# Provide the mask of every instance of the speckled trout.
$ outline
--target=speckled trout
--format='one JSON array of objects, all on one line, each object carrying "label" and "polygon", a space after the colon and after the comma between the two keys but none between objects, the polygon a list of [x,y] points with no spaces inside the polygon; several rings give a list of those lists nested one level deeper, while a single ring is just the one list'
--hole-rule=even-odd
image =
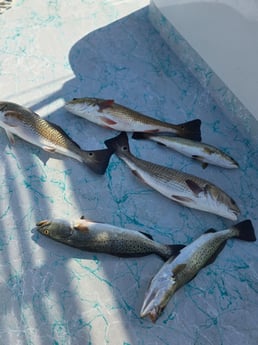
[{"label": "speckled trout", "polygon": [[98,174],[104,174],[112,152],[110,149],[95,150],[87,151],[81,149],[79,145],[70,138],[59,126],[41,118],[38,114],[29,109],[17,104],[9,102],[0,102],[0,126],[4,128],[9,139],[12,144],[15,142],[14,135],[16,135],[24,140],[41,148],[51,153],[58,153],[75,159],[86,164],[91,170]]},{"label": "speckled trout", "polygon": [[175,257],[184,246],[182,245],[165,245],[154,241],[150,235],[138,231],[126,229],[108,224],[93,222],[83,217],[72,222],[60,219],[48,220],[41,221],[36,224],[38,232],[54,240],[79,249],[91,252],[105,253],[121,257],[137,257],[155,254],[166,260],[171,257]]},{"label": "speckled trout", "polygon": [[74,98],[73,100],[66,102],[65,107],[69,112],[84,118],[96,124],[119,131],[134,132],[168,132],[181,137],[185,137],[197,141],[201,141],[201,135],[200,131],[201,121],[197,119],[177,125],[164,122],[145,115],[119,104],[115,103],[114,100],[107,100],[95,98]]},{"label": "speckled trout", "polygon": [[134,133],[132,138],[137,139],[149,139],[160,144],[165,146],[175,151],[202,163],[203,168],[206,168],[208,164],[219,166],[219,167],[231,169],[239,167],[238,163],[231,157],[224,152],[213,146],[202,142],[197,142],[189,139],[169,136],[168,135],[144,133]]},{"label": "speckled trout", "polygon": [[182,205],[192,208],[216,214],[232,220],[236,220],[240,212],[240,211],[234,200],[216,186],[208,181],[192,175],[185,173],[144,160],[138,158],[131,154],[130,151],[127,134],[123,132],[116,137],[105,141],[106,146],[113,150],[119,158],[123,160],[137,177],[158,192],[170,199]]},{"label": "speckled trout", "polygon": [[216,232],[213,228],[209,230],[187,246],[182,249],[176,258],[170,258],[161,268],[151,281],[144,300],[140,313],[141,317],[149,316],[152,321],[155,322],[162,312],[176,291],[185,284],[194,278],[202,268],[212,263],[225,245],[227,240],[231,238],[237,238],[246,241],[256,241],[256,239],[253,226],[250,220],[246,220],[228,229]]}]

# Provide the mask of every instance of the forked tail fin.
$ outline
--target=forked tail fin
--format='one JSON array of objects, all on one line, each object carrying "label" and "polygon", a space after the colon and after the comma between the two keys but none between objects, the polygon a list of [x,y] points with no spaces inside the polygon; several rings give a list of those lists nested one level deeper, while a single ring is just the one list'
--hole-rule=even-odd
[{"label": "forked tail fin", "polygon": [[143,139],[148,139],[151,134],[142,132],[134,132],[132,136],[132,139],[141,140],[141,139],[145,140]]},{"label": "forked tail fin", "polygon": [[233,226],[233,228],[237,229],[239,233],[238,238],[245,241],[256,241],[255,231],[254,230],[251,220],[245,220]]},{"label": "forked tail fin", "polygon": [[89,151],[82,151],[82,158],[84,163],[95,173],[101,175],[103,175],[105,172],[109,163],[110,158],[114,151],[113,150],[108,148],[108,149],[95,150]]}]

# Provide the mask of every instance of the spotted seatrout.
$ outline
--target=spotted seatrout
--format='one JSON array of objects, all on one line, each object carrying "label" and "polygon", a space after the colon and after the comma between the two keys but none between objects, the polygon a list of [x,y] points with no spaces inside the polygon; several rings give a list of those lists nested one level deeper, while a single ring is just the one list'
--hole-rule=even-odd
[{"label": "spotted seatrout", "polygon": [[124,161],[135,175],[148,185],[166,197],[182,205],[192,208],[216,214],[232,220],[236,220],[240,212],[240,211],[234,200],[216,186],[208,181],[192,175],[185,173],[140,159],[131,154],[126,133],[121,133],[116,137],[105,141],[105,144],[116,153],[116,155]]},{"label": "spotted seatrout", "polygon": [[135,257],[155,254],[159,256],[164,260],[176,255],[184,246],[182,245],[165,245],[154,241],[150,235],[136,231],[122,228],[108,224],[93,222],[82,217],[82,218],[72,222],[59,219],[53,220],[44,220],[37,223],[37,230],[42,234],[52,239],[70,246],[78,248],[84,251],[105,253],[121,257]]},{"label": "spotted seatrout", "polygon": [[194,278],[203,267],[212,263],[223,248],[229,238],[237,238],[246,241],[256,241],[256,239],[253,226],[250,220],[246,220],[226,230],[216,232],[215,230],[211,229],[187,246],[183,248],[175,259],[171,258],[166,262],[152,279],[146,294],[144,300],[140,313],[141,317],[149,316],[152,321],[155,322],[162,312],[176,291],[185,284]]},{"label": "spotted seatrout", "polygon": [[177,125],[168,123],[149,117],[131,109],[116,103],[112,100],[107,100],[95,98],[77,98],[65,103],[65,108],[70,112],[96,124],[116,130],[130,132],[168,132],[181,137],[185,137],[193,140],[200,141],[201,139],[201,131],[200,133],[201,120],[197,119]]},{"label": "spotted seatrout", "polygon": [[26,141],[52,153],[58,153],[75,159],[86,164],[91,170],[98,174],[104,174],[110,158],[112,151],[108,149],[86,151],[81,149],[79,145],[75,142],[58,126],[48,121],[43,119],[37,114],[31,110],[15,103],[7,102],[0,102],[0,126],[4,128],[9,139],[13,145],[15,141],[14,134]]}]

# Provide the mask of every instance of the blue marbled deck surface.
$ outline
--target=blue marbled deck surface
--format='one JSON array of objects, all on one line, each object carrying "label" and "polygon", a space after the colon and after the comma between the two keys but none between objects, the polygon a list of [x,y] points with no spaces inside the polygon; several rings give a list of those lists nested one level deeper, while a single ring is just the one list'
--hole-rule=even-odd
[{"label": "blue marbled deck surface", "polygon": [[[155,325],[138,317],[145,292],[150,280],[163,262],[156,256],[134,259],[121,259],[102,254],[84,253],[45,238],[35,232],[35,223],[41,219],[59,217],[71,219],[84,215],[95,220],[148,232],[157,240],[164,243],[189,243],[209,228],[224,229],[233,223],[216,216],[182,207],[166,199],[138,181],[118,158],[113,156],[105,176],[96,176],[80,163],[68,158],[51,155],[17,138],[15,146],[10,146],[5,132],[0,128],[0,155],[1,159],[0,184],[0,294],[0,326],[1,344],[73,345],[84,344],[121,344],[125,345],[162,344],[176,345],[257,344],[258,300],[257,244],[231,240],[214,263],[201,271],[197,277],[175,295]],[[258,150],[243,128],[231,121],[162,40],[148,19],[148,8],[138,9],[148,1],[73,1],[51,1],[19,0],[12,9],[0,16],[0,57],[1,99],[16,102],[30,107],[44,117],[58,124],[84,148],[102,148],[104,140],[116,134],[66,112],[63,108],[64,101],[74,97],[91,96],[113,98],[118,102],[162,120],[178,123],[198,117],[202,119],[203,141],[217,146],[233,156],[240,163],[240,169],[231,171],[210,166],[204,171],[199,164],[149,142],[130,140],[132,152],[140,157],[203,177],[217,184],[234,198],[241,209],[241,219],[250,218],[258,229],[258,193],[257,189],[258,167]]]}]

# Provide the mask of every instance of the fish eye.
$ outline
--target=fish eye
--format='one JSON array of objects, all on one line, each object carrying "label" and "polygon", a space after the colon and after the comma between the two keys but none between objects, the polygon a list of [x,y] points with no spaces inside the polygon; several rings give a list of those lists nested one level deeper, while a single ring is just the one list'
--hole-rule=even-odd
[{"label": "fish eye", "polygon": [[128,147],[127,146],[123,146],[122,149],[123,151],[127,151],[128,149]]},{"label": "fish eye", "polygon": [[73,101],[75,101],[79,98],[73,98]]},{"label": "fish eye", "polygon": [[47,229],[45,229],[44,232],[45,235],[49,235],[49,230]]},{"label": "fish eye", "polygon": [[93,152],[89,152],[88,155],[92,157],[93,156]]}]

